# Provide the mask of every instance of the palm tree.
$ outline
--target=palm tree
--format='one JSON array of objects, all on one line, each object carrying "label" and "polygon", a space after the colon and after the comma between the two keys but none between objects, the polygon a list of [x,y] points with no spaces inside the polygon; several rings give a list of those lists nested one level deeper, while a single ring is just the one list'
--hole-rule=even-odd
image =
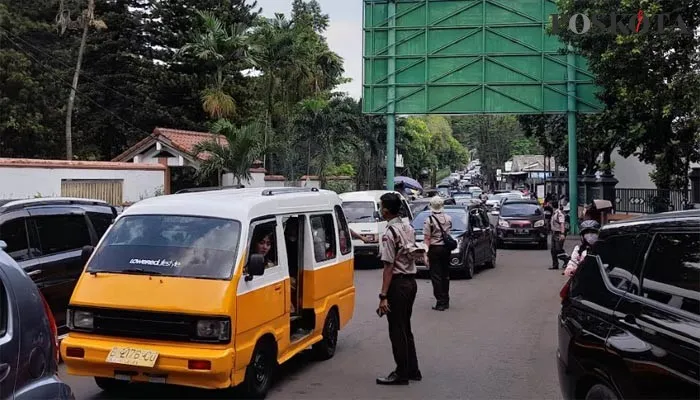
[{"label": "palm tree", "polygon": [[212,126],[212,132],[218,136],[214,139],[197,144],[194,149],[194,153],[203,158],[197,174],[201,180],[206,179],[215,174],[220,175],[223,170],[231,173],[238,184],[251,179],[250,169],[255,160],[259,158],[264,151],[263,137],[264,125],[257,123],[247,125],[237,128],[230,122],[226,120],[219,120]]},{"label": "palm tree", "polygon": [[196,11],[202,21],[202,29],[194,36],[193,41],[184,45],[179,51],[179,55],[189,54],[214,67],[213,83],[202,91],[203,108],[211,117],[216,119],[230,117],[236,112],[236,105],[234,99],[224,91],[226,69],[234,62],[247,60],[247,26],[240,24],[234,24],[230,27],[227,26],[211,12],[203,11]]}]

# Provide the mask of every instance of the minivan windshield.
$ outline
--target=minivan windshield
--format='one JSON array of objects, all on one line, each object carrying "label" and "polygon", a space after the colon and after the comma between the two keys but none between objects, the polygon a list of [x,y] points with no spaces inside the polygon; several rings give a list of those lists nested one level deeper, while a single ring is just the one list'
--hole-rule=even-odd
[{"label": "minivan windshield", "polygon": [[113,273],[158,275],[212,279],[230,279],[236,259],[241,227],[240,221],[207,217],[160,215],[130,215],[119,219],[105,237],[89,263],[87,272],[108,272]]},{"label": "minivan windshield", "polygon": [[[451,209],[445,208],[443,212],[450,216],[452,221],[452,231],[467,231],[467,213],[465,209],[459,208],[455,208]],[[432,215],[432,211],[423,211],[415,217],[411,224],[416,233],[422,234],[425,220]]]},{"label": "minivan windshield", "polygon": [[542,215],[542,211],[538,204],[520,203],[514,203],[510,204],[506,203],[501,208],[500,215],[503,217],[525,217],[538,216]]},{"label": "minivan windshield", "polygon": [[343,202],[342,205],[343,210],[349,223],[366,222],[375,222],[375,213],[376,209],[374,203],[370,201],[364,202]]}]

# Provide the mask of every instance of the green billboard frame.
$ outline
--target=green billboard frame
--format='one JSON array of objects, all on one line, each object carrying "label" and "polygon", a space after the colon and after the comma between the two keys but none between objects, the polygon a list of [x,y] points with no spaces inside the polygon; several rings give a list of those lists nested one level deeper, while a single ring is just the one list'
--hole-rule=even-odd
[{"label": "green billboard frame", "polygon": [[[396,115],[429,114],[457,115],[472,114],[568,114],[569,199],[578,199],[576,121],[576,113],[594,113],[603,110],[603,105],[596,95],[595,76],[588,70],[586,60],[549,33],[550,15],[559,13],[555,0],[364,0],[363,31],[363,113],[387,116],[387,172],[386,189],[394,188],[395,156],[395,135]],[[576,234],[578,228],[577,213],[571,213],[571,231]]]}]

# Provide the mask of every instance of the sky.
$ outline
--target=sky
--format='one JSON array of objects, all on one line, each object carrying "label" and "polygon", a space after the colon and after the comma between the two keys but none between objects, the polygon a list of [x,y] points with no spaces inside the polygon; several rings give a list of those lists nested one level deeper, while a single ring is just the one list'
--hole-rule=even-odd
[{"label": "sky", "polygon": [[[361,98],[362,88],[362,44],[363,40],[362,29],[362,12],[363,2],[355,0],[317,0],[320,4],[323,12],[330,16],[330,26],[325,34],[331,49],[344,59],[345,77],[353,79],[352,81],[339,87],[338,90],[344,92],[357,99]],[[271,17],[276,13],[290,14],[292,0],[257,0],[259,6],[263,8],[263,15]]]}]

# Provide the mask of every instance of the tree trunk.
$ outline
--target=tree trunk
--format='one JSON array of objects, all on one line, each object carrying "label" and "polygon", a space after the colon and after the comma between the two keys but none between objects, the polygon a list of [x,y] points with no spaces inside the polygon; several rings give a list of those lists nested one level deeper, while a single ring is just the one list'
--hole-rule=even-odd
[{"label": "tree trunk", "polygon": [[72,137],[72,115],[76,93],[79,79],[82,61],[86,45],[88,31],[89,29],[89,23],[86,21],[84,26],[75,70],[66,109],[66,123],[65,127],[66,147],[66,160],[73,160]]}]

